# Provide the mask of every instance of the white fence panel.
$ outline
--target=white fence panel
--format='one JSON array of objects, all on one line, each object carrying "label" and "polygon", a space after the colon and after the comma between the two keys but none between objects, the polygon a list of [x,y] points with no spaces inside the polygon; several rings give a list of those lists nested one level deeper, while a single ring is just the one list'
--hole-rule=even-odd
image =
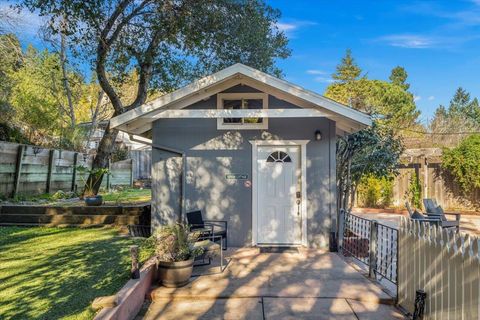
[{"label": "white fence panel", "polygon": [[424,319],[446,319],[450,320],[465,319],[480,319],[480,257],[479,252],[480,240],[476,237],[465,235],[408,219],[402,218],[399,231],[398,286],[398,300],[399,304],[413,314],[416,289],[420,289],[426,292],[425,310]]}]

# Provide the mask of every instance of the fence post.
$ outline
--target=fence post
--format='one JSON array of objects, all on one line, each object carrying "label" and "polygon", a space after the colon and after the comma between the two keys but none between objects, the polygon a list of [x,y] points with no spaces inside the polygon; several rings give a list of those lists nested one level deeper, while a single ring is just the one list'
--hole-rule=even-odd
[{"label": "fence post", "polygon": [[338,225],[339,229],[338,240],[338,249],[341,253],[343,249],[343,242],[345,230],[345,214],[346,216],[344,209],[341,209],[339,213],[339,218]]},{"label": "fence post", "polygon": [[20,145],[17,152],[16,167],[14,175],[14,181],[12,195],[13,198],[17,195],[19,187],[20,181],[21,173],[23,158],[26,148],[26,146],[24,145]]},{"label": "fence post", "polygon": [[129,160],[131,160],[130,176],[130,187],[133,187],[133,182],[134,178],[133,173],[133,165],[134,161],[133,158]]},{"label": "fence post", "polygon": [[108,161],[107,164],[108,172],[106,176],[106,188],[109,192],[111,188],[110,184],[111,182],[110,177],[111,173],[110,171],[111,165],[111,161],[110,159],[106,160]]},{"label": "fence post", "polygon": [[369,277],[371,278],[375,278],[376,267],[377,261],[377,252],[378,230],[378,223],[376,220],[372,220],[371,223],[370,229],[369,250]]},{"label": "fence post", "polygon": [[55,150],[49,150],[49,158],[47,175],[46,188],[46,193],[50,193],[51,189],[52,177],[53,170],[54,158]]},{"label": "fence post", "polygon": [[72,181],[71,187],[71,191],[74,192],[75,192],[76,181],[77,175],[78,155],[78,152],[76,152],[74,153],[73,164]]}]

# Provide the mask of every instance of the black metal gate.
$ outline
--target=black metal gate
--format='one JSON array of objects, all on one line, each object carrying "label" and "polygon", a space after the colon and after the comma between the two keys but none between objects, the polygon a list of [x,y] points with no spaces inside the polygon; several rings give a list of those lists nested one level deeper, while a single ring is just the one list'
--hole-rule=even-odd
[{"label": "black metal gate", "polygon": [[368,267],[370,276],[380,280],[385,279],[395,284],[397,283],[397,268],[398,246],[398,230],[392,227],[346,212],[342,210],[340,217],[340,249],[343,255],[354,258]]}]

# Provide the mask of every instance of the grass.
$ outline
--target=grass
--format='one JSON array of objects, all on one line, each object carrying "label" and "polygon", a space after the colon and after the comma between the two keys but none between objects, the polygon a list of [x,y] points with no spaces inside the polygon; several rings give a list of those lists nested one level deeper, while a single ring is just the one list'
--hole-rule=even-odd
[{"label": "grass", "polygon": [[131,189],[120,190],[102,194],[104,201],[108,203],[109,202],[128,204],[137,203],[150,202],[151,198],[151,189],[135,189],[131,188]]},{"label": "grass", "polygon": [[[129,278],[130,261],[129,256],[129,246],[140,241],[120,236],[116,229],[109,228],[93,229],[69,228],[42,228],[0,227],[0,319],[92,319],[96,313],[89,306],[96,296],[112,295],[120,289]],[[145,260],[152,253],[142,247],[140,259]]]},{"label": "grass", "polygon": [[[129,188],[123,189],[113,190],[109,192],[101,192],[98,194],[102,195],[106,205],[135,204],[149,202],[151,201],[151,189],[146,189]],[[9,199],[10,202],[26,202],[30,204],[48,205],[73,206],[84,205],[83,200],[63,202],[62,200],[76,197],[76,195],[59,191],[53,194],[43,194],[31,196],[24,195],[20,195],[13,199]]]}]

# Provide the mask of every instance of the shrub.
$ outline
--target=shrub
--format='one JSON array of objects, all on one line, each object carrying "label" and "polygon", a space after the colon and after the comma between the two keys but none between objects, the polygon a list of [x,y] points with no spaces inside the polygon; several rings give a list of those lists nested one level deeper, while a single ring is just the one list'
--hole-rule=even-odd
[{"label": "shrub", "polygon": [[449,171],[464,193],[471,191],[473,189],[480,187],[480,134],[474,134],[463,140],[457,147],[450,149],[444,149],[442,159],[442,167]]},{"label": "shrub", "polygon": [[421,208],[422,204],[421,197],[422,199],[421,190],[421,186],[420,181],[415,171],[411,176],[410,176],[408,189],[406,193],[406,196],[409,201],[414,207]]},{"label": "shrub", "polygon": [[393,196],[393,181],[392,177],[387,177],[377,178],[373,176],[367,176],[362,179],[358,187],[358,194],[360,205],[366,207],[388,207],[392,204]]},{"label": "shrub", "polygon": [[201,247],[194,248],[194,243],[198,240],[198,235],[189,231],[189,226],[178,223],[173,225],[161,227],[153,236],[155,244],[155,251],[160,261],[171,262],[185,261],[196,257],[197,256],[202,254],[203,250]]}]

